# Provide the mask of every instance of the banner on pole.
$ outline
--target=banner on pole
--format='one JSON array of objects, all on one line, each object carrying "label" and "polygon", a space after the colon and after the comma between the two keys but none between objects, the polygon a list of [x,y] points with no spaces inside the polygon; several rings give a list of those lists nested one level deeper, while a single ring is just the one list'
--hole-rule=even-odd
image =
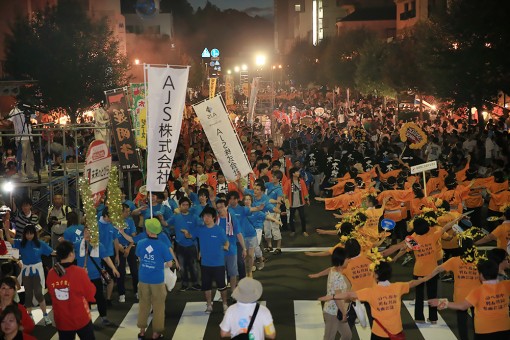
[{"label": "banner on pole", "polygon": [[138,147],[146,150],[147,144],[147,117],[145,86],[143,83],[132,83],[131,88],[133,101],[132,102],[132,117],[136,142]]},{"label": "banner on pole", "polygon": [[210,99],[214,97],[215,95],[216,90],[217,78],[212,77],[210,78],[209,79],[209,97]]},{"label": "banner on pole", "polygon": [[136,171],[140,170],[140,166],[138,156],[136,152],[135,142],[135,138],[132,127],[131,118],[128,109],[127,100],[124,91],[108,93],[107,92],[106,97],[108,105],[108,112],[110,119],[119,162],[120,170],[125,171]]},{"label": "banner on pole", "polygon": [[217,96],[212,99],[206,100],[198,104],[192,105],[201,123],[208,140],[225,176],[229,180],[235,180],[238,174],[242,177],[246,176],[253,171],[248,161],[247,157],[229,118],[228,114],[220,96]]},{"label": "banner on pole", "polygon": [[87,151],[85,164],[84,175],[88,181],[93,197],[94,202],[96,206],[100,203],[100,200],[107,187],[112,159],[108,146],[104,141],[98,140],[91,141],[91,143]]},{"label": "banner on pole", "polygon": [[225,84],[225,96],[226,100],[225,101],[227,106],[233,105],[234,103],[234,95],[233,91],[234,87],[233,76],[231,75],[226,75]]},{"label": "banner on pole", "polygon": [[260,78],[256,77],[257,78],[253,78],[250,96],[249,102],[248,113],[248,121],[250,125],[253,124],[257,95],[259,86],[259,82]]},{"label": "banner on pole", "polygon": [[186,95],[189,67],[176,68],[174,67],[158,67],[146,65],[147,76],[148,94],[147,98],[148,110],[148,134],[147,187],[147,191],[154,192],[163,191],[171,173],[173,161],[179,138]]}]

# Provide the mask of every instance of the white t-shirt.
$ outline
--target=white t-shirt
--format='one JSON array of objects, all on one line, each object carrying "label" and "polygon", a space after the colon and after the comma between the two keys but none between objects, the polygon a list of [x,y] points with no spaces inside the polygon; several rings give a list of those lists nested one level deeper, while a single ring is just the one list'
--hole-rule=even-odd
[{"label": "white t-shirt", "polygon": [[[230,332],[232,338],[242,333],[246,333],[252,316],[255,309],[256,303],[247,304],[238,302],[228,308],[220,325],[220,328],[225,332]],[[265,340],[265,333],[269,334],[273,334],[275,330],[271,313],[267,307],[260,305],[254,323],[250,332],[250,340]]]},{"label": "white t-shirt", "polygon": [[28,124],[25,124],[26,118],[24,113],[16,107],[10,111],[8,119],[9,121],[13,122],[14,130],[15,130],[15,134],[19,136],[20,140],[27,140],[30,138],[29,137],[25,135],[33,133],[32,132],[31,125],[29,121]]}]

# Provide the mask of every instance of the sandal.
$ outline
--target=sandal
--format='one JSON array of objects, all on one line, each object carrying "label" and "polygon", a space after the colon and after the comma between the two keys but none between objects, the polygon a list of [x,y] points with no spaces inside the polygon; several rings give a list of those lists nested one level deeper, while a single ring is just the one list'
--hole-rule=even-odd
[{"label": "sandal", "polygon": [[274,250],[274,255],[280,255],[282,252],[280,248],[278,248]]},{"label": "sandal", "polygon": [[273,250],[273,248],[272,247],[268,247],[263,250],[266,252],[272,252]]}]

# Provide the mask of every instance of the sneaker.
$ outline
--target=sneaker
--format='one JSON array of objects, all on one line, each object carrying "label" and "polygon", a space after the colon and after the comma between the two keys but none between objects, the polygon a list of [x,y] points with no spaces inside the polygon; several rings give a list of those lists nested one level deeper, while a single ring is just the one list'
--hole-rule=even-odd
[{"label": "sneaker", "polygon": [[125,295],[120,295],[119,298],[119,302],[121,303],[125,303],[126,299],[125,301]]},{"label": "sneaker", "polygon": [[114,324],[105,317],[102,317],[102,321],[101,322],[103,326],[111,326]]},{"label": "sneaker", "polygon": [[445,276],[442,278],[441,279],[442,282],[453,282],[454,280],[454,278],[450,275],[446,276]]},{"label": "sneaker", "polygon": [[272,252],[273,250],[273,248],[272,247],[268,247],[263,250],[266,252]]},{"label": "sneaker", "polygon": [[48,315],[44,315],[46,316],[43,316],[44,323],[47,327],[47,325],[51,325],[52,323],[52,322]]},{"label": "sneaker", "polygon": [[257,270],[259,270],[259,271],[263,269],[265,265],[264,262],[265,261],[261,261],[257,264],[256,268],[257,266]]},{"label": "sneaker", "polygon": [[181,292],[187,291],[189,289],[187,285],[182,285],[180,289]]},{"label": "sneaker", "polygon": [[303,236],[307,237],[310,235],[306,232],[303,232]]},{"label": "sneaker", "polygon": [[205,311],[205,313],[209,314],[212,313],[213,309],[212,305],[207,305],[207,307]]},{"label": "sneaker", "polygon": [[227,313],[226,312],[228,308],[228,304],[223,304],[223,313]]},{"label": "sneaker", "polygon": [[252,272],[256,271],[257,269],[257,267],[256,266],[252,266]]},{"label": "sneaker", "polygon": [[200,291],[201,289],[201,285],[197,284],[196,284],[192,286],[188,289],[195,291]]},{"label": "sneaker", "polygon": [[282,252],[280,248],[278,248],[274,250],[274,255],[280,255]]}]

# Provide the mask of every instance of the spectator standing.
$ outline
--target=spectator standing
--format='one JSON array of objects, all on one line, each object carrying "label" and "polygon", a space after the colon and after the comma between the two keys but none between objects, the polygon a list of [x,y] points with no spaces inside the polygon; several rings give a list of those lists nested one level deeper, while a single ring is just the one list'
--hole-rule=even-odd
[{"label": "spectator standing", "polygon": [[163,338],[165,311],[165,303],[167,292],[164,280],[164,266],[171,267],[173,258],[168,247],[162,242],[158,240],[157,235],[161,233],[162,229],[160,221],[155,218],[145,220],[146,233],[148,237],[138,242],[136,249],[136,254],[140,260],[139,279],[139,309],[137,325],[140,330],[138,338],[144,338],[147,326],[148,317],[152,307],[153,313],[153,317],[152,326],[153,330],[152,339]]},{"label": "spectator standing", "polygon": [[3,310],[0,314],[0,321],[1,339],[6,340],[36,340],[36,338],[28,334],[23,331],[22,322],[21,312],[16,305],[10,305]]},{"label": "spectator standing", "polygon": [[252,327],[249,332],[249,339],[255,340],[272,339],[276,339],[276,332],[273,323],[272,316],[268,308],[257,303],[261,296],[263,291],[262,283],[250,277],[246,277],[239,281],[239,284],[231,296],[238,302],[228,308],[220,325],[220,333],[221,337],[233,337],[244,333],[248,333],[248,327],[252,322]]},{"label": "spectator standing", "polygon": [[15,302],[14,299],[17,289],[17,282],[15,278],[9,276],[3,278],[0,282],[0,312],[6,309],[11,305],[16,305],[21,313],[21,324],[23,328],[26,333],[32,333],[35,327],[34,321],[29,315],[27,311],[24,306],[20,304]]},{"label": "spectator standing", "polygon": [[58,331],[60,340],[68,340],[75,339],[76,334],[82,339],[91,340],[95,339],[93,326],[90,314],[89,303],[95,302],[96,287],[88,278],[86,271],[73,263],[76,257],[73,244],[68,241],[62,241],[57,247],[56,251],[59,262],[49,271],[46,283],[52,300],[54,318],[56,327]]}]

